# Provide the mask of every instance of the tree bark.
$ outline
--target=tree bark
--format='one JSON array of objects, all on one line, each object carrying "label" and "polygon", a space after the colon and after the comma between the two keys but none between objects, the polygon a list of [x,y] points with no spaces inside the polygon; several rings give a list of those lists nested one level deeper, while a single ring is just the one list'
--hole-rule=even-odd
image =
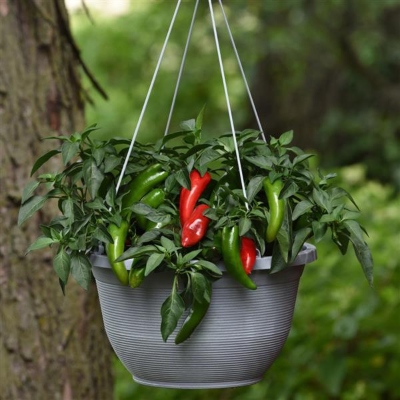
[{"label": "tree bark", "polygon": [[[1,188],[0,201],[1,223],[0,258],[0,400],[47,400],[112,399],[111,356],[112,352],[104,331],[95,286],[86,292],[71,280],[67,287],[67,296],[63,296],[51,263],[51,250],[35,252],[25,256],[27,247],[40,233],[40,224],[48,221],[57,211],[55,204],[53,209],[32,218],[21,228],[16,225],[22,189],[27,182],[33,161],[48,150],[48,143],[40,141],[44,136],[69,134],[83,127],[83,94],[78,71],[80,59],[69,30],[68,17],[63,0],[0,0],[0,109],[1,165],[0,178]],[[55,170],[60,167],[55,160],[51,166]]]}]

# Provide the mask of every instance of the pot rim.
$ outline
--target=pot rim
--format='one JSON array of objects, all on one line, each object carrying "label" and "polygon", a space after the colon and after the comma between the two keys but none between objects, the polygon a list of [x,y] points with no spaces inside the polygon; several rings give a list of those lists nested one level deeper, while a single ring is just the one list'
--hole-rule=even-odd
[{"label": "pot rim", "polygon": [[[316,247],[308,243],[305,243],[302,250],[299,253],[293,262],[287,266],[295,266],[304,265],[312,262],[317,259],[317,254]],[[107,268],[111,269],[107,256],[103,254],[97,253],[92,253],[90,258],[91,262],[94,267]],[[271,269],[271,264],[272,256],[266,257],[257,257],[253,270],[253,271],[260,270],[267,270]],[[132,261],[131,259],[123,261],[127,270],[130,270]],[[227,271],[222,261],[216,264],[223,271]]]}]

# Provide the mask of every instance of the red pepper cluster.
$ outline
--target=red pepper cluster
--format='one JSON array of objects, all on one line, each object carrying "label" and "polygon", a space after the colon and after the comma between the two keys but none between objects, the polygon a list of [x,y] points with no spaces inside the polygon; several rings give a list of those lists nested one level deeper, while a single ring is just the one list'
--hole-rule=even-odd
[{"label": "red pepper cluster", "polygon": [[191,247],[198,243],[204,236],[207,230],[210,219],[203,214],[210,206],[203,204],[196,206],[198,200],[210,182],[211,180],[211,176],[207,171],[202,177],[197,170],[193,170],[190,174],[191,189],[182,188],[180,196],[179,213],[180,211],[180,220],[182,228],[182,234],[181,243],[183,247]]},{"label": "red pepper cluster", "polygon": [[[202,176],[197,170],[193,170],[190,174],[190,178],[191,186],[190,190],[181,188],[179,209],[182,232],[181,243],[183,247],[191,247],[195,245],[205,236],[210,220],[204,213],[210,206],[203,204],[197,205],[198,200],[208,185],[211,181],[211,175],[207,172]],[[253,269],[256,258],[256,246],[254,241],[250,238],[246,237],[242,237],[240,241],[240,254],[241,266],[248,275]]]}]

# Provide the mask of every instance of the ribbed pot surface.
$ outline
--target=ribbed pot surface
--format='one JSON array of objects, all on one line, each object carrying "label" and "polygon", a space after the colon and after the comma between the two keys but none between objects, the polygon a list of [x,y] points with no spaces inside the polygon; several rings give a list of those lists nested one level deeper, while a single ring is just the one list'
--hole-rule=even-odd
[{"label": "ribbed pot surface", "polygon": [[175,333],[171,335],[167,342],[163,342],[160,331],[161,318],[160,311],[162,304],[171,292],[173,275],[168,273],[155,273],[146,278],[141,287],[133,289],[119,285],[110,268],[93,266],[93,273],[96,278],[104,324],[110,342],[116,354],[137,382],[152,386],[176,388],[221,388],[248,385],[260,381],[281,350],[288,336],[292,320],[299,281],[305,265],[296,265],[270,275],[262,270],[253,271],[251,276],[258,286],[257,290],[253,291],[243,288],[224,273],[224,277],[213,284],[212,302],[205,318],[190,338],[179,346],[174,343]]}]

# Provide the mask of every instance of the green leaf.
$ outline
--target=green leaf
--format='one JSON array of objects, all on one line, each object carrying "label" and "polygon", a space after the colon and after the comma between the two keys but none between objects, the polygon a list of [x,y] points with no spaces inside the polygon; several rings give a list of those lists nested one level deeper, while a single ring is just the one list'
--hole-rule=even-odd
[{"label": "green leaf", "polygon": [[195,124],[195,129],[197,130],[201,130],[203,122],[203,118],[205,109],[205,106],[203,106],[201,110],[196,119]]},{"label": "green leaf", "polygon": [[349,241],[350,241],[349,235],[343,232],[339,232],[335,235],[337,236],[333,236],[333,240],[336,244],[340,251],[342,255],[345,255],[347,253]]},{"label": "green leaf", "polygon": [[211,146],[209,145],[211,144],[203,143],[191,147],[185,154],[186,159],[187,159],[194,154],[198,154],[200,151],[205,149]]},{"label": "green leaf", "polygon": [[244,156],[245,160],[256,166],[266,170],[271,170],[273,164],[271,159],[263,156]]},{"label": "green leaf", "polygon": [[219,220],[219,216],[217,210],[213,208],[209,208],[202,214],[212,220],[217,221]]},{"label": "green leaf", "polygon": [[44,196],[33,196],[24,203],[21,207],[19,211],[18,219],[18,223],[19,227],[21,225],[34,214],[43,207],[48,197]]},{"label": "green leaf", "polygon": [[230,221],[230,220],[227,216],[223,216],[225,217],[220,218],[218,222],[216,224],[214,228],[216,229],[214,230],[217,230],[222,227]]},{"label": "green leaf", "polygon": [[160,265],[163,261],[165,257],[165,254],[163,253],[153,253],[155,254],[151,254],[147,261],[146,266],[145,272],[145,276],[147,276]]},{"label": "green leaf", "polygon": [[33,181],[31,182],[30,182],[25,186],[23,190],[21,202],[22,204],[30,198],[36,189],[40,184],[41,183],[37,181]]},{"label": "green leaf", "polygon": [[194,131],[196,128],[196,123],[195,119],[192,119],[181,122],[180,125],[181,129],[185,131]]},{"label": "green leaf", "polygon": [[93,124],[83,130],[80,135],[81,135],[81,139],[84,140],[88,137],[90,133],[99,129],[101,128],[98,128],[96,123]]},{"label": "green leaf", "polygon": [[148,245],[144,246],[138,246],[132,247],[126,250],[121,256],[117,258],[116,262],[118,262],[137,257],[140,257],[144,255],[148,255],[153,253],[157,250],[156,246],[152,245]]},{"label": "green leaf", "polygon": [[92,156],[98,166],[101,164],[104,159],[105,155],[105,151],[104,147],[101,147],[93,149],[92,154]]},{"label": "green leaf", "polygon": [[107,211],[108,210],[106,206],[104,204],[102,199],[98,197],[96,197],[93,201],[89,202],[87,202],[85,206],[90,209]]},{"label": "green leaf", "polygon": [[89,192],[91,198],[94,199],[97,195],[98,190],[104,178],[104,174],[101,171],[97,166],[96,161],[92,158],[88,158],[83,164],[83,176]]},{"label": "green leaf", "polygon": [[59,278],[62,282],[66,284],[67,283],[70,272],[71,266],[71,259],[69,255],[65,250],[64,248],[60,248],[60,250],[54,258],[53,261],[53,267]]},{"label": "green leaf", "polygon": [[221,153],[216,150],[212,148],[209,148],[202,153],[199,160],[199,164],[200,166],[204,166],[211,162],[215,161],[216,160],[221,157]]},{"label": "green leaf", "polygon": [[218,276],[222,276],[222,272],[218,266],[211,262],[204,260],[199,260],[194,264],[197,266],[201,266],[202,269],[205,269],[213,274]]},{"label": "green leaf", "polygon": [[183,298],[177,292],[174,283],[174,287],[170,296],[166,299],[162,305],[161,310],[161,319],[162,317],[161,326],[161,332],[164,342],[166,342],[168,338],[176,328],[177,324],[183,313],[185,309],[185,304]]},{"label": "green leaf", "polygon": [[299,189],[299,186],[292,180],[287,180],[289,181],[285,182],[284,186],[281,191],[279,197],[281,199],[285,199],[290,197],[297,193]]},{"label": "green leaf", "polygon": [[325,235],[327,231],[328,226],[326,223],[315,221],[312,222],[312,227],[314,238],[316,243],[318,243],[322,240]]},{"label": "green leaf", "polygon": [[306,240],[310,237],[312,233],[312,229],[310,227],[306,227],[306,228],[301,229],[298,231],[294,232],[294,238],[292,247],[291,251],[291,255],[290,262],[293,262],[296,257],[301,250]]},{"label": "green leaf", "polygon": [[53,238],[46,237],[42,236],[43,237],[40,237],[31,244],[28,249],[26,253],[26,254],[30,252],[31,251],[37,250],[51,245],[52,244],[56,242]]},{"label": "green leaf", "polygon": [[279,136],[279,142],[281,146],[285,146],[291,143],[293,139],[293,130],[286,132]]},{"label": "green leaf", "polygon": [[327,193],[321,190],[317,190],[315,187],[313,190],[313,198],[317,205],[318,205],[329,213],[331,213],[332,209],[332,207],[329,201],[329,198]]},{"label": "green leaf", "polygon": [[121,157],[116,156],[111,154],[112,155],[107,155],[107,156],[104,161],[104,173],[108,173],[113,171],[116,167],[120,165],[121,161]]},{"label": "green leaf", "polygon": [[150,206],[144,203],[136,203],[129,207],[129,208],[134,214],[146,216],[153,211],[153,208]]},{"label": "green leaf", "polygon": [[279,243],[275,242],[273,248],[271,260],[271,268],[270,272],[273,273],[280,271],[288,266],[288,264],[284,259],[281,253],[280,247]]},{"label": "green leaf", "polygon": [[357,221],[351,220],[347,220],[343,222],[343,225],[347,228],[353,238],[354,236],[358,241],[363,242],[364,242],[364,235],[360,225]]},{"label": "green leaf", "polygon": [[368,246],[365,242],[363,238],[363,232],[358,222],[349,220],[344,222],[344,224],[348,229],[350,233],[350,239],[353,245],[354,250],[357,257],[362,267],[367,280],[372,288],[373,284],[373,260],[372,255]]},{"label": "green leaf", "polygon": [[183,136],[185,136],[189,133],[187,132],[192,130],[182,130],[184,131],[175,132],[168,134],[163,137],[162,144],[164,145],[169,141],[177,138]]},{"label": "green leaf", "polygon": [[200,249],[192,251],[185,255],[182,259],[182,264],[185,264],[197,257],[202,251],[202,249]]},{"label": "green leaf", "polygon": [[210,301],[209,284],[209,282],[207,278],[201,273],[192,271],[193,272],[190,272],[191,283],[191,287],[194,298],[200,303],[204,303],[203,302],[208,300],[208,302]]},{"label": "green leaf", "polygon": [[87,290],[88,290],[91,280],[91,265],[89,260],[87,256],[81,253],[73,252],[71,258],[71,274],[80,286]]},{"label": "green leaf", "polygon": [[87,247],[86,242],[86,234],[84,233],[77,236],[74,236],[69,242],[69,246],[72,250],[79,251],[86,251]]},{"label": "green leaf", "polygon": [[298,164],[302,163],[306,160],[310,158],[316,156],[312,154],[303,154],[296,156],[293,160],[293,167],[297,165]]},{"label": "green leaf", "polygon": [[172,240],[171,240],[164,236],[163,236],[160,238],[161,244],[162,245],[166,251],[166,252],[170,254],[177,250],[177,248]]},{"label": "green leaf", "polygon": [[162,224],[164,226],[171,222],[171,215],[156,211],[152,211],[152,212],[146,215],[146,217],[148,220],[153,222]]},{"label": "green leaf", "polygon": [[291,221],[292,219],[291,214],[291,210],[289,205],[287,205],[286,210],[282,224],[276,238],[280,246],[281,254],[287,264],[289,260],[290,254],[292,247],[292,228]]},{"label": "green leaf", "polygon": [[70,160],[74,157],[79,150],[80,143],[78,142],[65,141],[62,146],[61,149],[63,164],[67,165]]},{"label": "green leaf", "polygon": [[334,222],[336,219],[334,215],[332,214],[325,214],[320,218],[319,222],[323,223],[327,223]]},{"label": "green leaf", "polygon": [[333,201],[339,199],[346,196],[359,211],[359,208],[356,203],[352,196],[345,190],[343,188],[339,188],[335,187],[330,190],[331,200]]},{"label": "green leaf", "polygon": [[348,211],[348,210],[343,213],[342,218],[343,221],[348,220],[354,220],[360,217],[360,213],[357,211]]},{"label": "green leaf", "polygon": [[32,168],[30,176],[31,176],[44,164],[51,158],[56,155],[60,153],[60,150],[51,150],[42,156],[38,159],[37,159]]},{"label": "green leaf", "polygon": [[66,289],[65,291],[66,285],[59,277],[59,283],[64,296],[66,295]]},{"label": "green leaf", "polygon": [[294,209],[292,217],[293,221],[295,220],[309,211],[313,207],[313,203],[306,199],[307,200],[303,200],[296,205]]},{"label": "green leaf", "polygon": [[106,194],[105,200],[107,205],[108,205],[113,208],[115,207],[116,191],[116,189],[114,185],[112,184]]},{"label": "green leaf", "polygon": [[43,137],[42,140],[55,140],[66,141],[70,141],[70,137],[69,136],[61,135],[59,136],[51,136]]},{"label": "green leaf", "polygon": [[84,214],[86,215],[81,215],[81,218],[75,219],[72,225],[72,228],[71,228],[74,233],[74,235],[76,235],[82,231],[83,229],[86,230],[92,217],[92,214],[87,214],[89,215]]},{"label": "green leaf", "polygon": [[243,236],[250,230],[252,225],[251,220],[245,217],[244,218],[240,218],[238,226],[239,226],[239,236]]},{"label": "green leaf", "polygon": [[99,241],[103,243],[113,243],[113,241],[112,237],[109,233],[105,226],[99,224],[93,232],[93,237]]},{"label": "green leaf", "polygon": [[64,216],[68,219],[68,223],[70,224],[74,222],[74,203],[72,199],[72,198],[69,197],[62,201],[61,206],[62,211]]},{"label": "green leaf", "polygon": [[250,204],[253,201],[255,197],[262,188],[263,186],[263,182],[265,178],[264,176],[255,176],[249,181],[246,192],[247,194],[247,199]]},{"label": "green leaf", "polygon": [[[345,207],[345,204],[343,203],[340,204],[334,207],[333,212],[332,210],[332,214],[337,222],[338,221],[342,218],[341,217],[342,213]],[[350,219],[352,219],[351,217]]]},{"label": "green leaf", "polygon": [[180,186],[190,190],[191,186],[191,184],[188,171],[186,169],[184,170],[180,170],[175,173],[175,177],[176,181],[180,184]]},{"label": "green leaf", "polygon": [[158,229],[154,229],[156,230],[153,230],[146,232],[141,236],[139,238],[137,241],[137,244],[140,245],[145,243],[150,242],[156,239],[161,233]]}]

